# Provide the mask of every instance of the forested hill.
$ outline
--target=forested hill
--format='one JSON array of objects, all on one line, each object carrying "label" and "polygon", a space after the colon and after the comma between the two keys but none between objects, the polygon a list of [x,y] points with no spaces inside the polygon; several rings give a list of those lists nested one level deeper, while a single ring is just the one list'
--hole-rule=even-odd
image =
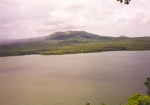
[{"label": "forested hill", "polygon": [[53,40],[82,40],[86,41],[97,40],[95,41],[102,40],[108,40],[112,38],[113,37],[102,36],[90,33],[83,31],[68,31],[64,32],[56,32],[49,36],[50,39]]},{"label": "forested hill", "polygon": [[150,50],[150,37],[138,37],[132,38],[124,36],[116,37],[101,36],[83,31],[67,31],[63,32],[56,32],[50,35],[43,37],[34,38],[26,39],[15,40],[5,41],[6,42],[2,41],[0,43],[0,56],[8,56],[25,55],[34,54],[51,55],[64,54],[83,53],[97,52],[106,51],[119,51],[126,50],[124,51],[146,50]]}]

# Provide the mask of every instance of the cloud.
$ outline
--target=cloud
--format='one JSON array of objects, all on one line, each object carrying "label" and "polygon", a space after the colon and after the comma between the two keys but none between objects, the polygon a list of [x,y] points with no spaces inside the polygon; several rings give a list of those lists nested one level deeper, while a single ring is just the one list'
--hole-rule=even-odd
[{"label": "cloud", "polygon": [[82,30],[101,35],[120,36],[120,35],[135,36],[150,36],[149,28],[150,20],[150,13],[149,9],[150,9],[149,5],[150,1],[148,0],[140,0],[136,1],[132,0],[129,6],[125,5],[113,0],[0,0],[0,13],[2,14],[0,17],[0,38],[24,38],[40,36],[45,36],[50,34],[56,31],[71,30]]}]

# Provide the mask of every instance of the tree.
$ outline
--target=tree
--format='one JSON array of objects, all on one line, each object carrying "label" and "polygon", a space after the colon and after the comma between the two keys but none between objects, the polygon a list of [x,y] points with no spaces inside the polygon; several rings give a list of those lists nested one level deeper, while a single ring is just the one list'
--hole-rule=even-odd
[{"label": "tree", "polygon": [[129,4],[131,0],[118,0],[116,0],[121,2],[119,3],[124,3],[128,5]]},{"label": "tree", "polygon": [[150,77],[147,77],[147,81],[143,83],[147,86],[148,90],[147,93],[150,97]]}]

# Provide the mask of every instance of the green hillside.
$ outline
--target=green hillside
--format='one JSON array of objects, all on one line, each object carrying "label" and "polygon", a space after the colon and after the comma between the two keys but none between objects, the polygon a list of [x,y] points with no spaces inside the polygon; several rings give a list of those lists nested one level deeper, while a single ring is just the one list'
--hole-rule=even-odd
[{"label": "green hillside", "polygon": [[49,39],[52,40],[75,40],[90,41],[95,41],[93,40],[97,41],[101,41],[99,40],[104,41],[111,39],[113,38],[111,37],[101,36],[94,34],[83,31],[67,31],[65,32],[56,32],[49,36]]},{"label": "green hillside", "polygon": [[52,55],[65,54],[84,53],[98,52],[107,51],[129,51],[146,50],[150,50],[150,37],[137,37],[133,38],[125,37],[111,37],[101,36],[89,33],[82,31],[68,31],[64,32],[56,32],[51,35],[44,37],[39,38],[27,39],[13,41],[13,43],[1,44],[0,47],[0,56],[9,56],[26,55],[33,54]]}]

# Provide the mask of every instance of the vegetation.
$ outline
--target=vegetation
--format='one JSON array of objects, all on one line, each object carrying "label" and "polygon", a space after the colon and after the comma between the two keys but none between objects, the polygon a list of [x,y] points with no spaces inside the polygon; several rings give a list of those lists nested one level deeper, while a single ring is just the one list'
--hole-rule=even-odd
[{"label": "vegetation", "polygon": [[19,43],[16,42],[12,44],[8,44],[0,45],[0,56],[8,56],[27,55],[33,54],[52,55],[68,54],[83,53],[99,52],[106,51],[126,51],[145,50],[150,50],[150,37],[140,37],[136,38],[120,37],[112,37],[100,36],[89,33],[82,31],[69,31],[65,32],[58,32],[51,35],[44,39],[44,40],[31,42],[29,41],[21,43],[19,40]]},{"label": "vegetation", "polygon": [[[142,94],[133,94],[127,99],[127,103],[123,104],[119,104],[122,105],[150,105],[150,96]],[[144,83],[148,88],[150,91],[150,77],[147,77],[147,81]],[[108,105],[104,103],[103,103],[100,105]],[[90,105],[90,103],[85,104],[88,105]]]},{"label": "vegetation", "polygon": [[150,105],[150,97],[146,95],[135,94],[131,94],[133,95],[129,97],[127,105]]},{"label": "vegetation", "polygon": [[[143,95],[137,94],[133,94],[127,99],[127,103],[121,104],[119,105],[150,105],[150,97],[146,95],[142,94]],[[100,105],[108,105],[104,103],[103,103]],[[90,103],[85,104],[88,105],[90,105]]]},{"label": "vegetation", "polygon": [[[126,51],[145,50],[150,50],[150,37],[129,38],[127,37],[115,37],[117,38],[111,37],[99,36],[85,32],[73,32],[67,31],[69,32],[59,32],[55,33],[41,41],[36,41],[32,42],[28,41],[27,43],[18,43],[16,42],[12,44],[6,44],[0,45],[0,56],[13,56],[22,55],[37,54],[48,55],[65,54],[84,53],[96,52],[109,51]],[[132,94],[128,99],[126,104],[121,104],[124,105],[150,105],[150,77],[148,77],[146,82],[144,83],[147,87],[148,88],[148,92],[147,92],[149,96],[145,95],[136,94]],[[107,105],[104,103],[102,103],[102,105]],[[88,105],[90,105],[90,103],[85,104]]]},{"label": "vegetation", "polygon": [[127,4],[127,5],[132,1],[130,0],[116,0],[119,1],[121,3]]},{"label": "vegetation", "polygon": [[83,53],[97,52],[108,51],[126,51],[141,50],[150,50],[150,42],[140,41],[132,41],[126,40],[122,40],[120,41],[104,42],[90,42],[82,44],[76,44],[64,46],[58,47],[57,48],[50,51],[46,51],[41,54],[43,54],[47,55],[52,54],[62,54]]},{"label": "vegetation", "polygon": [[147,93],[150,97],[150,77],[147,77],[147,81],[144,83],[147,87],[148,89]]},{"label": "vegetation", "polygon": [[121,2],[119,3],[124,3],[128,5],[129,4],[131,0],[118,0],[116,0]]}]

